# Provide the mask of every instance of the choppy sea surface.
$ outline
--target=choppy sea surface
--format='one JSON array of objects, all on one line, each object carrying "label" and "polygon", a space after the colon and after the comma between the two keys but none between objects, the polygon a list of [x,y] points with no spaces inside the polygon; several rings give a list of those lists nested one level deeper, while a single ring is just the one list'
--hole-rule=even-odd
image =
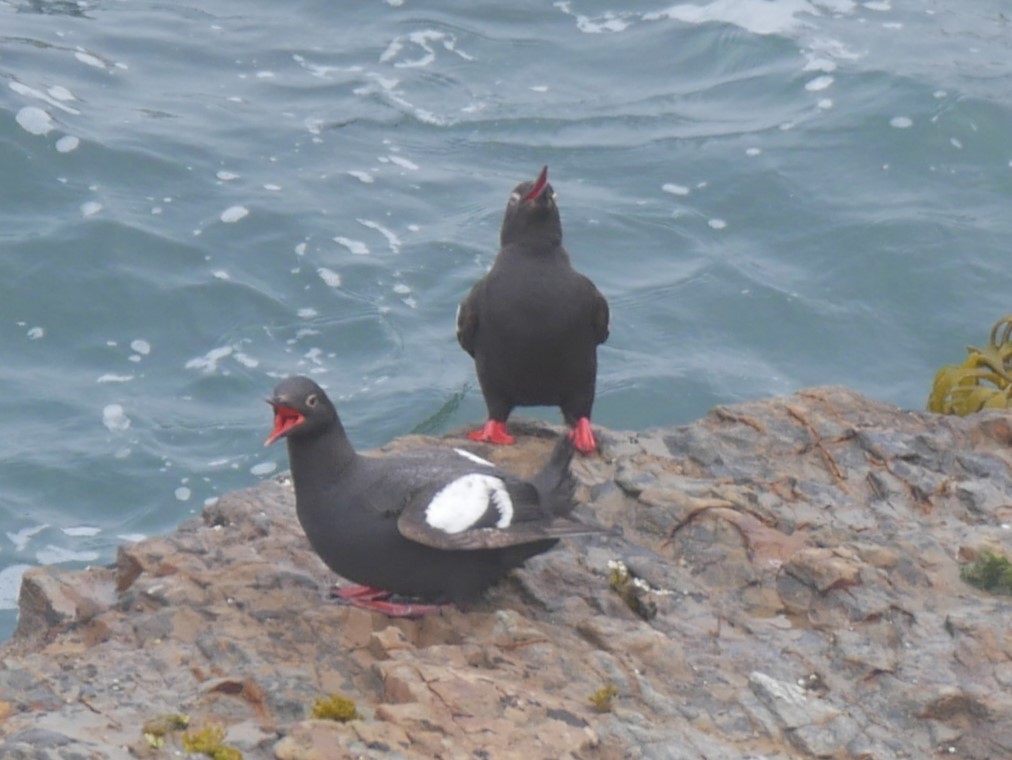
[{"label": "choppy sea surface", "polygon": [[[455,304],[492,261],[502,212],[512,186],[549,164],[572,259],[611,300],[612,337],[601,352],[595,422],[622,430],[690,422],[714,405],[841,383],[903,407],[922,408],[936,368],[963,359],[965,345],[984,343],[992,322],[1009,311],[1012,202],[1012,26],[1005,0],[695,0],[514,0],[508,3],[395,0],[350,3],[208,0],[201,2],[0,0],[0,640],[13,630],[19,578],[26,567],[56,563],[70,567],[111,562],[120,542],[169,530],[223,492],[250,485],[287,467],[284,446],[261,448],[271,419],[263,399],[282,376],[309,373],[330,390],[358,447],[371,448],[409,431],[439,432],[484,418],[471,362],[454,341]],[[557,420],[557,410],[520,411]]]}]

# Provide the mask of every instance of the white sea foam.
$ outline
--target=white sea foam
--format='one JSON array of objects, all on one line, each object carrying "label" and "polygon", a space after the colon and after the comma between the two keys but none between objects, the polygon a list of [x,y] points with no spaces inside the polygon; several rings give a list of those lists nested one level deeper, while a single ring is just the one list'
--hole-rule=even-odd
[{"label": "white sea foam", "polygon": [[802,14],[814,16],[819,13],[808,0],[778,0],[774,2],[767,0],[714,0],[706,5],[684,4],[675,5],[665,10],[643,14],[644,21],[653,21],[669,19],[686,23],[699,24],[709,22],[722,22],[738,26],[752,33],[761,35],[780,34],[791,34],[811,25],[808,20],[798,17]]},{"label": "white sea foam", "polygon": [[346,173],[362,182],[366,184],[371,184],[375,182],[374,178],[369,172],[354,170],[350,170]]},{"label": "white sea foam", "polygon": [[67,90],[61,87],[51,87],[48,93],[45,93],[16,80],[9,81],[9,88],[13,91],[23,96],[40,100],[68,113],[79,115],[80,111],[72,107],[66,105],[61,101],[69,100],[73,100],[74,96]]},{"label": "white sea foam", "polygon": [[813,79],[806,83],[805,88],[808,91],[821,91],[831,86],[834,81],[834,77],[826,75],[828,76],[820,76]]},{"label": "white sea foam", "polygon": [[392,288],[393,292],[402,295],[410,294],[412,292],[411,287],[404,283],[395,283]]},{"label": "white sea foam", "polygon": [[106,63],[96,56],[80,49],[75,54],[75,58],[81,62],[93,67],[103,69],[107,69]]},{"label": "white sea foam", "polygon": [[225,223],[234,223],[244,218],[249,214],[249,210],[245,207],[237,205],[228,208],[220,214],[220,220]]},{"label": "white sea foam", "polygon": [[191,497],[192,493],[190,488],[183,486],[181,486],[175,489],[174,494],[175,498],[179,501],[188,501]]},{"label": "white sea foam", "polygon": [[217,279],[228,281],[232,278],[227,271],[223,270],[213,270],[211,275]]},{"label": "white sea foam", "polygon": [[593,18],[572,11],[570,0],[563,0],[553,4],[563,12],[575,18],[578,30],[587,34],[613,33],[623,31],[629,27],[632,22],[628,15],[620,15],[609,11],[600,16]]},{"label": "white sea foam", "polygon": [[837,70],[837,64],[835,61],[806,52],[807,61],[802,71],[817,71],[827,73],[831,73]]},{"label": "white sea foam", "polygon": [[259,364],[259,360],[241,351],[236,351],[234,354],[234,359],[240,364],[248,368],[256,368]]},{"label": "white sea foam", "polygon": [[36,559],[40,564],[45,565],[59,564],[66,562],[92,562],[100,558],[99,552],[93,551],[76,551],[53,545],[48,545],[36,552]]},{"label": "white sea foam", "polygon": [[80,140],[76,136],[70,135],[66,135],[57,140],[55,146],[57,151],[61,153],[68,153],[78,148],[80,144]]},{"label": "white sea foam", "polygon": [[15,117],[18,124],[26,131],[34,135],[44,135],[49,133],[54,127],[51,116],[43,109],[33,106],[25,106],[18,111]]},{"label": "white sea foam", "polygon": [[28,527],[12,533],[7,531],[6,537],[14,544],[15,551],[20,552],[26,548],[31,538],[46,529],[50,527],[48,523],[34,526]]},{"label": "white sea foam", "polygon": [[341,285],[341,277],[337,272],[325,267],[321,267],[317,269],[317,273],[327,286],[334,288],[339,288]]},{"label": "white sea foam", "polygon": [[897,116],[890,119],[890,126],[902,129],[909,128],[913,125],[913,121],[909,117],[903,116]]},{"label": "white sea foam", "polygon": [[224,170],[219,170],[216,174],[217,178],[222,181],[231,181],[237,179],[240,175],[233,172],[228,171]]},{"label": "white sea foam", "polygon": [[55,85],[50,87],[46,90],[49,96],[58,101],[67,101],[76,100],[76,98],[70,90],[62,86]]},{"label": "white sea foam", "polygon": [[124,375],[110,373],[106,373],[97,378],[96,382],[100,384],[113,383],[123,383],[131,381],[136,377],[132,374]]},{"label": "white sea foam", "polygon": [[721,230],[727,228],[727,223],[725,220],[717,218],[713,218],[708,221],[708,225],[712,228],[716,230]]},{"label": "white sea foam", "polygon": [[185,368],[190,369],[196,369],[208,374],[213,373],[218,371],[220,361],[229,356],[234,352],[233,346],[222,346],[208,351],[204,356],[191,359],[185,363]]},{"label": "white sea foam", "polygon": [[299,54],[293,54],[292,58],[304,69],[314,76],[320,78],[330,78],[332,74],[340,72],[346,72],[353,73],[361,70],[360,66],[341,67],[337,66],[317,64],[309,61],[303,56]]},{"label": "white sea foam", "polygon": [[64,534],[71,537],[88,537],[96,535],[102,532],[100,528],[92,526],[74,526],[70,527],[66,527],[61,529]]},{"label": "white sea foam", "polygon": [[103,407],[102,418],[103,425],[109,430],[113,432],[122,432],[127,430],[131,425],[131,420],[127,415],[122,405],[113,403]]},{"label": "white sea foam", "polygon": [[356,220],[364,226],[369,228],[375,230],[385,237],[392,252],[398,253],[401,246],[401,240],[394,232],[376,222],[360,218]]},{"label": "white sea foam", "polygon": [[364,255],[370,253],[369,249],[364,242],[359,241],[340,236],[338,236],[333,238],[334,241],[348,249],[352,254],[359,255]]},{"label": "white sea foam", "polygon": [[419,170],[419,166],[410,160],[400,156],[395,155],[391,155],[387,157],[389,161],[401,167],[414,171]]},{"label": "white sea foam", "polygon": [[26,336],[31,340],[38,340],[44,337],[45,331],[43,327],[39,326],[35,326],[27,329]]},{"label": "white sea foam", "polygon": [[273,472],[277,469],[277,464],[271,460],[266,462],[258,463],[250,468],[249,472],[256,476],[261,476],[269,474]]},{"label": "white sea foam", "polygon": [[311,319],[318,316],[318,311],[313,308],[302,308],[297,310],[297,316],[302,319]]},{"label": "white sea foam", "polygon": [[94,201],[89,201],[82,204],[81,205],[80,209],[82,216],[87,217],[93,216],[101,211],[103,207],[101,203]]},{"label": "white sea foam", "polygon": [[145,356],[151,353],[151,346],[148,341],[141,339],[135,339],[130,344],[131,349],[137,353]]},{"label": "white sea foam", "polygon": [[[380,62],[385,63],[393,62],[393,66],[399,68],[411,68],[427,66],[433,63],[436,59],[437,54],[433,43],[439,43],[446,50],[453,53],[466,60],[474,60],[473,56],[457,48],[457,40],[455,36],[447,32],[430,29],[425,29],[412,32],[407,35],[400,35],[394,39],[380,57]],[[407,47],[420,48],[420,53],[416,58],[396,60]]]},{"label": "white sea foam", "polygon": [[680,196],[684,196],[689,194],[690,190],[688,187],[672,183],[665,183],[661,189],[665,192]]}]

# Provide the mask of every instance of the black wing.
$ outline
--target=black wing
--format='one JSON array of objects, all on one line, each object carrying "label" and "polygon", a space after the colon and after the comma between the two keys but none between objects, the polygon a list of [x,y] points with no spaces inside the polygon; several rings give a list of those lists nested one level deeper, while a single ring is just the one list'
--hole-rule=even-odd
[{"label": "black wing", "polygon": [[607,301],[594,284],[589,278],[584,277],[586,283],[589,289],[592,301],[591,316],[594,333],[597,344],[601,344],[605,342],[609,336],[610,324],[610,310]]},{"label": "black wing", "polygon": [[473,357],[475,352],[475,339],[478,327],[478,314],[476,305],[479,289],[483,281],[483,279],[473,286],[467,297],[458,306],[456,321],[456,334],[458,342],[467,353]]}]

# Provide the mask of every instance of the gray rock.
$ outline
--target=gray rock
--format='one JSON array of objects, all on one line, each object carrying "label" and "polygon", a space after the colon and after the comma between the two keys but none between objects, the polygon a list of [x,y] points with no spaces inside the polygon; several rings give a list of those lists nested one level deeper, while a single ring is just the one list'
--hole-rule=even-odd
[{"label": "gray rock", "polygon": [[[0,757],[64,760],[153,756],[140,727],[166,714],[188,714],[193,729],[218,724],[246,758],[285,760],[336,757],[560,757],[792,760],[809,757],[898,759],[944,755],[980,759],[1012,756],[1012,603],[963,584],[959,563],[985,549],[1012,553],[1012,425],[1000,411],[963,419],[900,410],[840,388],[818,388],[785,397],[719,407],[694,424],[639,433],[600,431],[602,455],[575,461],[584,518],[619,527],[614,535],[568,540],[513,574],[473,607],[409,622],[337,605],[326,598],[335,578],[310,550],[294,516],[292,485],[282,477],[220,499],[174,533],[121,547],[115,567],[73,572],[48,567],[26,572],[17,633],[0,651]],[[459,437],[397,439],[385,451],[407,450],[423,442],[464,447],[528,475],[545,459],[560,429],[531,422],[517,426],[520,442],[510,449],[476,445]],[[335,692],[354,699],[361,717],[344,724],[309,718],[316,699]],[[656,614],[643,617],[610,584],[614,561],[623,561]],[[612,702],[596,708],[589,697],[611,687]],[[181,752],[180,729],[164,737],[169,752]]]}]

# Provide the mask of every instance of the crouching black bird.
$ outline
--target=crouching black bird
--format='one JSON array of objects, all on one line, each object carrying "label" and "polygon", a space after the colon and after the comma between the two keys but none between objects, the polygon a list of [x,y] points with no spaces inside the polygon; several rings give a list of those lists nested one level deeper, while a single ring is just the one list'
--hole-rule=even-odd
[{"label": "crouching black bird", "polygon": [[[568,437],[563,435],[543,469],[527,482],[465,450],[434,448],[381,457],[358,455],[349,441],[336,410],[324,391],[308,377],[292,377],[281,382],[268,400],[274,410],[274,427],[264,445],[286,437],[298,518],[313,549],[334,572],[360,585],[343,589],[337,594],[351,604],[398,616],[414,616],[435,610],[440,603],[468,603],[511,569],[554,546],[560,537],[601,531],[567,518],[573,507],[574,480],[569,468],[574,449]],[[429,604],[389,602],[390,594],[417,598]]]}]

